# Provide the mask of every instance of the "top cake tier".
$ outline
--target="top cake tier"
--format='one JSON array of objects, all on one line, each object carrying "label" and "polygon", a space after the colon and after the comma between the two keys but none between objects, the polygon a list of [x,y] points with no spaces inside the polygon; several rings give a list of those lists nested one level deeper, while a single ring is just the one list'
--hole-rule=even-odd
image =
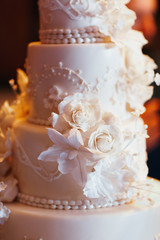
[{"label": "top cake tier", "polygon": [[115,42],[121,32],[125,32],[131,28],[134,23],[135,18],[135,14],[124,5],[129,1],[127,0],[65,0],[39,0],[40,22],[40,39],[42,43],[55,43],[61,44],[72,43],[87,43],[104,42],[113,41]]}]

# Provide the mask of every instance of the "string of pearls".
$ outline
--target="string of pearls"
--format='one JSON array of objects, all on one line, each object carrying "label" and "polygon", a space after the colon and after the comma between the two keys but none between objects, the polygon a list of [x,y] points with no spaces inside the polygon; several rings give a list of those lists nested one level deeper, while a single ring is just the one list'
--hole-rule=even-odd
[{"label": "string of pearls", "polygon": [[102,203],[97,202],[99,201],[84,200],[74,201],[75,200],[70,201],[58,200],[54,200],[36,197],[30,196],[25,194],[19,193],[18,196],[18,201],[22,203],[30,206],[48,209],[68,210],[79,210],[94,209],[110,207],[116,207],[130,202],[131,200],[132,199],[128,199],[125,195],[123,198],[118,199],[113,202],[104,199]]},{"label": "string of pearls", "polygon": [[39,31],[40,37],[41,42],[45,44],[73,44],[92,43],[99,43],[106,42],[107,40],[106,36],[102,33],[100,33],[97,27],[87,27],[89,28],[77,29],[55,29],[41,30]]}]

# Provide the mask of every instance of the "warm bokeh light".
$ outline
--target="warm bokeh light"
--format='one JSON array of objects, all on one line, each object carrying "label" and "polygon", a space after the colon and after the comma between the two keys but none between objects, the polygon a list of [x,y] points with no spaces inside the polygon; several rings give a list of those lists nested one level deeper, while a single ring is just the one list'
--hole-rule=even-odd
[{"label": "warm bokeh light", "polygon": [[160,116],[159,112],[160,108],[160,99],[156,98],[154,98],[146,104],[146,108],[147,110],[142,116],[145,122],[148,126],[148,132],[149,138],[147,140],[147,146],[149,151],[153,150],[154,148],[158,147],[160,139]]},{"label": "warm bokeh light", "polygon": [[131,1],[128,5],[129,8],[133,9],[136,13],[137,17],[134,28],[138,30],[143,32],[146,38],[150,41],[152,40],[152,39],[155,35],[157,31],[157,28],[155,19],[155,15],[157,11],[158,7],[158,1],[156,0],[131,0]]},{"label": "warm bokeh light", "polygon": [[[137,18],[134,27],[137,30],[142,31],[149,42],[153,42],[152,41],[155,36],[157,32],[157,26],[155,17],[158,9],[158,0],[131,0],[129,4],[128,3],[128,7],[132,9],[136,12]],[[160,99],[156,98],[153,98],[153,99],[146,103],[145,108],[146,106],[146,111],[142,116],[145,122],[148,126],[148,133],[149,137],[147,140],[147,147],[148,151],[152,151],[155,148],[159,146],[160,136],[160,117],[159,113],[160,107]]]}]

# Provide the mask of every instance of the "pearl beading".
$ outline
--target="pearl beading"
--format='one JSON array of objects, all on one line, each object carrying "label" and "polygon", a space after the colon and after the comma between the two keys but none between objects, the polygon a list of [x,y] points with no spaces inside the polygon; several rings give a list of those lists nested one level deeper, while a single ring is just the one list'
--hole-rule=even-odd
[{"label": "pearl beading", "polygon": [[44,198],[35,197],[20,193],[18,195],[18,201],[21,203],[31,206],[41,208],[49,209],[68,210],[85,210],[103,208],[110,207],[114,207],[126,204],[131,202],[131,199],[127,198],[128,197],[124,195],[122,199],[122,197],[116,198],[118,199],[113,202],[112,202],[106,199],[104,199],[102,203],[99,203],[98,200],[92,200],[94,201],[88,200],[82,200],[76,201],[72,200],[72,201],[46,199]]},{"label": "pearl beading", "polygon": [[111,40],[104,35],[104,34],[99,31],[97,27],[87,27],[89,28],[77,29],[55,29],[41,30],[39,31],[40,39],[43,44],[73,44],[92,43],[101,43],[108,42]]}]

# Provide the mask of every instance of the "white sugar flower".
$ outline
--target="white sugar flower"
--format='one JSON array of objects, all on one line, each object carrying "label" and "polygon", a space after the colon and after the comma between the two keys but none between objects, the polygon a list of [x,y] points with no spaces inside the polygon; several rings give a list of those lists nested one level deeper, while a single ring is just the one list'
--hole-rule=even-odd
[{"label": "white sugar flower", "polygon": [[53,112],[51,115],[51,117],[49,119],[52,124],[53,127],[58,131],[62,133],[63,133],[67,130],[71,128],[70,126],[65,120],[62,115],[59,115]]},{"label": "white sugar flower", "polygon": [[20,69],[17,69],[17,81],[21,94],[26,94],[27,90],[27,89],[28,81],[29,83],[28,77],[24,71]]},{"label": "white sugar flower", "polygon": [[155,79],[154,80],[157,86],[160,86],[160,74],[158,72],[155,76]]},{"label": "white sugar flower", "polygon": [[15,112],[12,106],[11,107],[7,101],[5,101],[0,110],[0,127],[1,131],[5,136],[6,134],[6,132],[8,131],[8,127],[9,129],[12,125],[15,119]]},{"label": "white sugar flower", "polygon": [[153,93],[153,87],[149,85],[154,81],[154,69],[156,69],[156,65],[152,59],[142,53],[142,47],[146,42],[145,38],[144,37],[140,32],[133,30],[131,30],[127,36],[126,49],[126,65],[127,69],[126,76],[126,81],[121,82],[121,86],[120,84],[119,87],[120,90],[122,86],[122,92],[127,94],[126,95],[126,99],[128,107],[133,111],[134,110],[140,110],[144,108],[143,106],[146,101],[151,98],[151,97]]},{"label": "white sugar flower", "polygon": [[[100,15],[100,17],[96,19],[99,22],[95,24],[98,25],[101,32],[110,37],[111,41],[115,42],[119,44],[125,43],[125,38],[126,34],[131,28],[134,24],[136,17],[135,13],[124,5],[124,0],[123,2],[118,0],[119,1],[105,1],[105,5],[103,0],[102,0]],[[123,41],[121,41],[121,38],[123,38]]]},{"label": "white sugar flower", "polygon": [[2,205],[4,204],[0,203],[0,225],[4,224],[4,221],[5,223],[8,219],[10,214],[10,210],[6,207]]},{"label": "white sugar flower", "polygon": [[10,129],[8,129],[8,132],[5,136],[2,132],[0,128],[0,162],[4,161],[7,158],[11,155],[12,151],[12,143],[10,135]]},{"label": "white sugar flower", "polygon": [[18,69],[17,72],[17,82],[18,86],[17,87],[19,88],[20,92],[21,93],[17,94],[17,98],[15,102],[15,104],[13,104],[14,109],[15,109],[17,119],[19,117],[23,117],[27,115],[29,111],[29,106],[28,91],[27,87],[29,82],[28,77],[24,71],[20,69]]},{"label": "white sugar flower", "polygon": [[[128,157],[127,161],[126,162],[127,165],[131,172],[132,172],[134,180],[138,183],[138,182],[142,182],[145,181],[148,174],[148,168],[145,160],[146,158],[146,156],[142,156],[147,153],[141,154],[142,153],[133,155],[132,153],[131,153],[133,157],[131,158]],[[129,157],[129,152],[128,155]]]},{"label": "white sugar flower", "polygon": [[3,178],[3,181],[6,187],[5,188],[0,194],[0,201],[5,202],[13,202],[16,197],[18,193],[18,189],[17,185],[18,181],[12,176],[14,175],[10,175],[8,176]]},{"label": "white sugar flower", "polygon": [[84,146],[83,140],[80,132],[76,129],[72,129],[67,136],[65,136],[53,129],[48,129],[48,134],[51,140],[54,144],[54,145],[47,150],[41,153],[38,159],[44,161],[48,161],[53,162],[57,161],[58,165],[58,170],[63,174],[71,174],[73,178],[77,181],[79,185],[83,185],[86,181],[87,177],[87,173],[86,169],[87,161],[92,162],[94,161],[95,157],[93,153],[86,148]]},{"label": "white sugar flower", "polygon": [[[128,71],[127,72],[130,80],[135,79],[135,81],[139,82],[138,78],[141,76],[140,83],[147,85],[148,85],[151,83],[152,83],[154,76],[154,70],[157,67],[153,60],[150,57],[143,54],[141,49],[143,45],[143,43],[140,44],[138,41],[134,43],[136,47],[133,47],[127,46],[126,53],[126,63]],[[138,40],[141,36],[139,32],[138,34],[136,31],[132,31],[133,34],[131,34],[131,37],[135,33],[135,37],[137,36]],[[133,42],[128,39],[128,42]]]},{"label": "white sugar flower", "polygon": [[16,116],[15,111],[12,106],[11,107],[7,101],[5,101],[0,110],[0,162],[1,162],[5,159],[11,155],[12,145],[10,133],[10,128],[11,128]]},{"label": "white sugar flower", "polygon": [[98,122],[101,118],[101,112],[98,99],[95,96],[88,94],[88,96],[84,96],[84,95],[80,93],[79,93],[74,94],[74,95],[66,97],[59,105],[59,113],[71,127],[76,128],[85,132],[94,126],[96,122]]},{"label": "white sugar flower", "polygon": [[2,106],[0,110],[0,162],[7,158],[11,153],[12,146],[10,134],[10,128],[11,128],[13,123],[15,119],[15,113],[14,109],[10,106],[8,102],[6,100]]},{"label": "white sugar flower", "polygon": [[6,187],[7,186],[3,183],[5,182],[0,182],[0,192],[4,191]]},{"label": "white sugar flower", "polygon": [[[27,96],[26,92],[27,90],[28,78],[27,76],[22,70],[18,69],[17,74],[18,77],[17,82],[19,87],[20,93],[17,97],[17,99],[10,107],[9,102],[5,101],[0,110],[0,162],[2,161],[11,155],[12,145],[10,133],[10,128],[12,128],[13,123],[16,119],[17,118],[22,116],[24,117],[28,110],[27,100]],[[15,85],[14,80],[10,80],[10,83],[14,91],[18,90],[17,89],[17,85]]]},{"label": "white sugar flower", "polygon": [[125,192],[129,186],[132,178],[131,172],[126,167],[125,163],[125,159],[123,155],[119,154],[120,155],[113,155],[109,160],[105,159],[99,161],[95,167],[94,166],[95,171],[88,174],[88,177],[87,182],[84,188],[84,195],[88,197],[89,198],[103,198],[103,197],[107,198],[111,201],[115,200],[117,195]]},{"label": "white sugar flower", "polygon": [[130,109],[135,109],[136,111],[143,112],[145,111],[144,104],[147,100],[151,98],[153,94],[153,87],[151,86],[146,86],[142,84],[138,83],[129,83],[126,90],[127,98],[127,102],[129,103]]},{"label": "white sugar flower", "polygon": [[13,123],[17,117],[24,117],[28,110],[27,90],[28,79],[27,75],[21,70],[19,68],[17,71],[17,80],[18,86],[15,83],[13,79],[9,81],[14,91],[17,91],[17,89],[19,86],[20,94],[17,95],[17,97],[16,101],[14,101],[12,105],[8,105],[10,104],[6,101],[5,101],[0,110],[0,134],[2,133],[4,136],[5,138],[8,133],[8,128],[11,128],[13,124]]},{"label": "white sugar flower", "polygon": [[[5,207],[6,206],[2,206],[4,205],[0,202],[0,225],[4,224],[5,220],[6,222],[8,218],[10,213],[10,210]],[[5,190],[6,186],[3,182],[0,182],[0,192]]]},{"label": "white sugar flower", "polygon": [[44,103],[45,108],[52,110],[54,106],[57,108],[58,104],[62,101],[65,96],[65,95],[61,88],[55,85],[53,85],[49,90],[46,97],[45,97],[43,101]]},{"label": "white sugar flower", "polygon": [[119,129],[116,126],[112,125],[101,124],[97,126],[96,130],[94,130],[91,134],[89,138],[88,145],[89,148],[95,150],[99,153],[106,154],[112,154],[116,152],[118,150],[116,149],[121,149],[122,143],[122,134]]}]

